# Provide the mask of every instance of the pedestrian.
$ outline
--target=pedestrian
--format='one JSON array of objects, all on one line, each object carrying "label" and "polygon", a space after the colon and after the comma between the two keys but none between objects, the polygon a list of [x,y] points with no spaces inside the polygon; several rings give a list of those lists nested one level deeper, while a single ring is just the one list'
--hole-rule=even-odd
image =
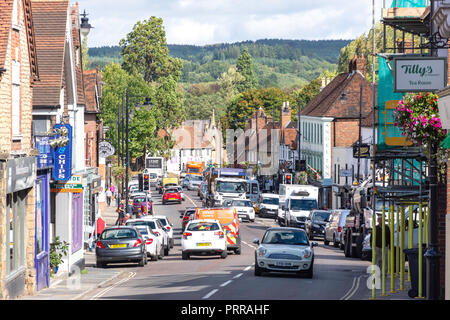
[{"label": "pedestrian", "polygon": [[110,189],[109,188],[106,192],[106,197],[108,208],[111,204],[111,199],[113,194],[112,193]]},{"label": "pedestrian", "polygon": [[124,204],[124,201],[122,199],[122,203],[121,203],[116,211],[118,214],[118,218],[115,224],[116,225],[123,225],[125,218],[125,212],[123,204]]},{"label": "pedestrian", "polygon": [[133,202],[130,198],[128,201],[128,203],[126,213],[132,215],[133,215]]},{"label": "pedestrian", "polygon": [[[376,245],[375,249],[376,259],[376,264],[379,269],[381,275],[382,272],[383,260],[382,247],[383,249],[382,242],[382,224],[383,222],[382,215],[378,215],[378,224],[377,224],[375,233],[376,235]],[[386,223],[385,228],[385,250],[384,263],[386,267],[385,271],[387,275],[388,269],[388,263],[387,265],[388,257],[388,251],[390,243],[390,230],[388,225]],[[373,242],[372,237],[373,233],[372,232],[370,239],[370,243],[372,244]]]}]

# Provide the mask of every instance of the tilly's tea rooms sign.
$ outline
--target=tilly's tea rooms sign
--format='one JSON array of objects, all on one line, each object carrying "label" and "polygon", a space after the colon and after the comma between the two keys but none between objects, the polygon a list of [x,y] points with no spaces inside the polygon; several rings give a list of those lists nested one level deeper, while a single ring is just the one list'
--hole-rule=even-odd
[{"label": "tilly's tea rooms sign", "polygon": [[398,57],[394,59],[394,92],[427,92],[440,90],[447,86],[447,59],[439,57]]}]

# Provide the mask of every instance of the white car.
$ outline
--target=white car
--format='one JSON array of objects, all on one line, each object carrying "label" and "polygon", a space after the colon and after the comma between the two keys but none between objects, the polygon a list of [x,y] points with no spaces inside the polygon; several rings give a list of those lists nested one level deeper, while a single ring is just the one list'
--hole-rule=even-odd
[{"label": "white car", "polygon": [[147,254],[151,259],[152,261],[156,261],[161,257],[164,255],[163,248],[160,241],[158,241],[157,237],[153,232],[148,225],[136,225],[135,227],[139,230],[145,241],[146,248]]},{"label": "white car", "polygon": [[155,218],[159,220],[162,225],[166,229],[169,236],[169,244],[170,248],[173,248],[174,244],[173,229],[173,225],[166,216],[153,216],[153,218]]},{"label": "white car", "polygon": [[306,232],[302,229],[277,227],[267,229],[260,244],[259,239],[252,241],[259,246],[255,252],[255,276],[261,276],[263,272],[292,272],[301,275],[305,274],[307,278],[313,278],[314,252],[313,247],[319,245],[315,242],[309,242]]},{"label": "white car", "polygon": [[145,217],[138,219],[129,219],[126,223],[127,227],[129,225],[133,226],[142,225],[147,225],[151,228],[153,232],[157,237],[161,244],[163,248],[163,252],[166,257],[168,255],[170,250],[169,239],[167,232],[163,229],[163,227],[158,219],[156,219],[151,216],[145,216]]},{"label": "white car", "polygon": [[179,189],[178,190],[181,196],[183,202],[184,200],[185,202],[185,195],[183,191],[183,188],[181,186],[177,186],[173,188]]},{"label": "white car", "polygon": [[225,233],[219,221],[211,219],[206,219],[202,220],[193,220],[188,223],[184,232],[183,232],[181,244],[182,244],[182,259],[185,260],[189,259],[191,255],[219,255],[224,260],[227,256],[227,250]]},{"label": "white car", "polygon": [[245,220],[253,222],[255,221],[255,213],[252,202],[250,200],[234,199],[231,204],[231,207],[235,208],[238,215],[238,218],[240,218],[243,220]]},{"label": "white car", "polygon": [[262,194],[261,196],[261,200],[258,206],[259,212],[258,210],[258,215],[261,217],[265,217],[276,218],[278,217],[279,201],[279,195],[275,194]]}]

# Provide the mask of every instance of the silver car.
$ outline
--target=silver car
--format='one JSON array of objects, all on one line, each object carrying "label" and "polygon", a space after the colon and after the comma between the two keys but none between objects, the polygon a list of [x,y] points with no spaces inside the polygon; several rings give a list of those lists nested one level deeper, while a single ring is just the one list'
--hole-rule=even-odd
[{"label": "silver car", "polygon": [[255,252],[255,276],[261,276],[263,272],[290,272],[299,275],[304,275],[308,278],[313,278],[314,252],[313,247],[319,245],[315,242],[309,242],[308,238],[304,230],[296,228],[277,227],[267,229],[260,244],[258,238],[253,241],[258,247]]},{"label": "silver car", "polygon": [[328,222],[325,226],[324,244],[328,246],[330,242],[333,242],[334,247],[340,246],[343,250],[342,243],[342,230],[345,224],[346,218],[350,211],[351,210],[344,210],[338,209],[340,210],[331,210],[331,215]]}]

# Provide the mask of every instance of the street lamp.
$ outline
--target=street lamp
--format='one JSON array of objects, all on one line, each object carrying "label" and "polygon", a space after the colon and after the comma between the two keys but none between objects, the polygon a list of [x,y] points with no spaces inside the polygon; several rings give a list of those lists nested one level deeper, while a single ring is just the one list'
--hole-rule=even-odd
[{"label": "street lamp", "polygon": [[[125,109],[126,117],[126,124],[125,131],[126,135],[125,139],[126,143],[126,159],[125,163],[126,177],[126,181],[125,185],[126,191],[126,208],[128,208],[129,196],[129,191],[128,187],[129,179],[129,174],[128,170],[130,161],[129,148],[129,123],[130,117],[129,102],[130,98],[145,98],[145,101],[143,107],[149,109],[153,106],[152,102],[150,98],[146,96],[136,95],[130,95],[128,87],[123,95],[123,99],[125,96],[125,101],[126,111]],[[142,107],[136,103],[135,110],[137,111]],[[131,112],[131,116],[133,116],[135,112]]]},{"label": "street lamp", "polygon": [[83,14],[80,15],[82,16],[81,21],[80,30],[82,35],[85,37],[88,35],[90,31],[93,27],[89,24],[89,20],[87,17],[88,14],[87,14],[85,10],[84,10]]},{"label": "street lamp", "polygon": [[[359,125],[358,146],[358,150],[357,175],[357,179],[358,185],[360,182],[360,164],[361,154],[362,134],[362,114],[363,94],[363,84],[362,81],[360,87],[360,91],[359,116]],[[346,92],[344,91],[341,96],[340,100],[343,105],[348,100]],[[352,93],[358,93],[356,92],[349,92]]]}]

